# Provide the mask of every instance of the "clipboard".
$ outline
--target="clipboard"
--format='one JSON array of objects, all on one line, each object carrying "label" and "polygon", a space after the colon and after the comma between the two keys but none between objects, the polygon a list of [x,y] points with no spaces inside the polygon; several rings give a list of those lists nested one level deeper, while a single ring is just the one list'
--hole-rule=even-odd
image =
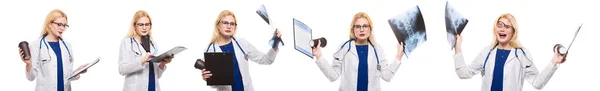
[{"label": "clipboard", "polygon": [[204,53],[205,65],[205,69],[211,72],[212,76],[210,78],[206,79],[207,83],[207,85],[232,85],[234,82],[234,71],[234,67],[233,61],[234,61],[233,57],[234,57],[232,53],[218,52],[206,52],[208,53]]},{"label": "clipboard", "polygon": [[576,30],[572,40],[571,41],[569,45],[566,49],[566,50],[563,48],[562,47],[559,51],[559,53],[564,54],[568,53],[568,51],[569,51],[571,47],[579,32],[583,24],[584,23],[580,24],[577,30]]},{"label": "clipboard", "polygon": [[166,52],[159,55],[160,56],[156,56],[150,60],[152,61],[150,62],[154,62],[156,63],[160,62],[165,58],[171,56],[172,56],[181,52],[187,49],[186,47],[181,46],[177,46],[173,48]]},{"label": "clipboard", "polygon": [[74,72],[73,73],[68,79],[70,81],[71,80],[83,71],[86,70],[96,64],[100,61],[100,58],[97,58],[96,60],[90,63],[82,69],[81,70],[77,70]]},{"label": "clipboard", "polygon": [[311,58],[313,58],[312,48],[310,44],[312,41],[312,29],[310,28],[306,25],[298,20],[294,18],[293,21],[294,40],[294,48],[298,51]]}]

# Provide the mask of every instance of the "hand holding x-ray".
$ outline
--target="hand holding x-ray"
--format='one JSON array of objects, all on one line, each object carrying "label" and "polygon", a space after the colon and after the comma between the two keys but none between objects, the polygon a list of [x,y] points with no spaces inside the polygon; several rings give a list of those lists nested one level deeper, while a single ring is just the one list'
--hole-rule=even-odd
[{"label": "hand holding x-ray", "polygon": [[284,44],[284,43],[281,38],[281,34],[279,33],[278,29],[274,27],[272,20],[272,19],[269,18],[269,14],[268,14],[266,9],[265,6],[266,5],[261,5],[261,7],[255,12],[268,24],[269,24],[272,29],[276,31],[275,32],[273,36],[270,41],[269,41],[272,46],[272,48],[277,49],[278,46],[283,46]]}]

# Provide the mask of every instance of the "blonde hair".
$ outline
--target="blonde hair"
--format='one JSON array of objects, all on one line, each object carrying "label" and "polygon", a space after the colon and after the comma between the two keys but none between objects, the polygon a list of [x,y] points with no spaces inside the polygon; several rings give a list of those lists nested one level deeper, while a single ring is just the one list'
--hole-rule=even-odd
[{"label": "blonde hair", "polygon": [[513,32],[513,36],[512,37],[509,41],[509,45],[514,48],[522,48],[521,44],[519,43],[517,39],[518,35],[518,25],[516,19],[513,15],[509,13],[504,13],[506,14],[503,14],[495,20],[494,25],[493,34],[494,36],[494,40],[491,46],[493,47],[496,46],[499,42],[497,37],[499,36],[496,33],[496,27],[500,19],[507,19],[511,22],[512,22]]},{"label": "blonde hair", "polygon": [[[139,35],[137,31],[136,32],[136,27],[135,23],[137,23],[137,21],[143,17],[147,17],[149,21],[149,23],[152,23],[152,20],[147,12],[143,10],[138,10],[140,11],[137,11],[134,15],[132,20],[130,24],[130,28],[128,34],[127,33],[126,37],[131,38],[135,37],[135,36]],[[151,35],[152,34],[152,31],[148,31],[148,35]],[[152,28],[151,26],[150,29]],[[149,36],[151,37],[153,36]]]},{"label": "blonde hair", "polygon": [[[232,11],[227,10],[223,10],[218,16],[215,22],[215,26],[212,38],[211,39],[209,44],[216,42],[220,37],[221,39],[221,35],[218,28],[219,28],[219,24],[222,19],[227,16],[232,16],[234,18],[234,22],[238,23],[237,22],[237,20],[235,16]],[[232,37],[236,34],[237,30],[236,31],[237,27],[236,27],[233,32]]]},{"label": "blonde hair", "polygon": [[49,25],[53,23],[52,22],[59,18],[65,18],[66,21],[65,22],[67,25],[68,23],[68,19],[65,13],[62,11],[58,9],[55,9],[48,13],[48,14],[45,20],[43,28],[40,36],[44,36],[48,34],[49,33],[51,29],[50,29]]},{"label": "blonde hair", "polygon": [[354,33],[354,28],[353,28],[355,23],[356,23],[358,19],[363,18],[364,18],[368,21],[369,25],[370,34],[371,34],[368,39],[369,41],[374,42],[373,29],[373,25],[371,19],[367,14],[363,12],[358,12],[360,13],[355,14],[355,16],[354,16],[351,24],[350,25],[350,31],[349,38],[352,39],[356,39],[356,37]]}]

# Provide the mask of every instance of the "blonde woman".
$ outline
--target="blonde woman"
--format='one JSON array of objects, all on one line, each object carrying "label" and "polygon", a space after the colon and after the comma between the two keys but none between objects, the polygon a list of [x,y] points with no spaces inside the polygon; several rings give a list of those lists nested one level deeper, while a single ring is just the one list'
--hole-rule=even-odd
[{"label": "blonde woman", "polygon": [[322,56],[321,49],[317,47],[313,49],[313,54],[316,58],[316,63],[321,70],[328,79],[333,82],[341,76],[342,80],[340,86],[339,91],[380,91],[380,78],[388,82],[391,80],[401,64],[401,59],[403,55],[403,43],[397,44],[397,54],[394,60],[391,61],[387,60],[382,48],[378,44],[374,42],[373,29],[373,24],[369,16],[365,12],[360,12],[354,15],[351,25],[350,23],[350,36],[349,40],[340,45],[340,47],[337,52],[333,55],[334,59],[331,64],[325,59],[320,56]]},{"label": "blonde woman", "polygon": [[[158,50],[155,43],[152,39],[151,34],[152,36],[152,21],[149,15],[146,11],[140,10],[135,13],[132,21],[130,24],[131,27],[128,34],[126,38],[121,41],[119,57],[119,73],[125,76],[125,80],[123,88],[123,91],[160,91],[160,87],[158,83],[158,79],[162,76],[162,74],[166,69],[166,64],[170,63],[173,56],[165,58],[165,59],[158,63],[150,62],[151,59]],[[142,36],[150,36],[150,40],[149,44],[144,44],[145,45],[149,45],[150,52],[146,52],[142,44]]]},{"label": "blonde woman", "polygon": [[469,79],[477,74],[482,74],[483,83],[481,89],[483,91],[521,91],[524,83],[526,79],[529,82],[537,89],[542,89],[549,80],[556,70],[561,62],[565,60],[565,56],[556,52],[550,63],[547,64],[544,70],[540,73],[532,61],[532,57],[529,51],[519,44],[517,40],[518,36],[518,31],[517,22],[514,16],[507,13],[500,16],[495,20],[493,32],[494,40],[491,45],[483,49],[469,65],[465,64],[461,49],[462,37],[458,34],[455,48],[456,48],[454,57],[455,65],[455,70],[460,79]]},{"label": "blonde woman", "polygon": [[[67,42],[62,39],[62,33],[69,27],[66,14],[62,10],[56,9],[50,12],[47,16],[45,21],[40,38],[31,44],[29,47],[31,51],[31,58],[27,60],[22,58],[22,61],[26,63],[26,76],[29,81],[33,81],[37,78],[36,84],[35,91],[70,91],[71,87],[70,80],[67,79],[72,75],[73,59],[71,48],[71,44]],[[24,55],[22,49],[20,49],[21,59]],[[88,64],[84,64],[78,68],[78,70],[82,68]],[[79,79],[78,74],[73,80]]]},{"label": "blonde woman", "polygon": [[[257,49],[252,45],[248,41],[241,38],[233,37],[236,33],[237,25],[237,20],[235,16],[232,11],[227,10],[223,10],[219,15],[215,23],[215,27],[212,39],[206,51],[207,52],[219,52],[234,53],[234,85],[216,86],[218,91],[254,91],[249,71],[248,60],[251,60],[259,64],[268,65],[272,64],[276,57],[278,51],[277,48],[269,50],[266,55]],[[202,71],[203,79],[205,80],[211,77],[212,75],[209,70],[203,69]],[[277,29],[276,34],[279,38],[281,35]]]}]

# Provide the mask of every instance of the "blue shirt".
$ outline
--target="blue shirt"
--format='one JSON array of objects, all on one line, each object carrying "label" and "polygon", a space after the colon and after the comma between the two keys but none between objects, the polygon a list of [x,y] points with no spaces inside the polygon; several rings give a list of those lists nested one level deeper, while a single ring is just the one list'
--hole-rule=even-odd
[{"label": "blue shirt", "polygon": [[156,91],[156,89],[155,82],[156,84],[155,78],[154,67],[154,63],[152,62],[147,63],[149,64],[149,76],[148,87],[148,91]]},{"label": "blue shirt", "polygon": [[509,50],[497,49],[496,57],[494,66],[493,75],[491,90],[492,91],[502,91],[503,89],[503,75],[505,63],[509,55],[511,50]]},{"label": "blue shirt", "polygon": [[368,45],[356,45],[356,50],[358,54],[359,64],[358,68],[357,91],[367,91],[368,89]]},{"label": "blue shirt", "polygon": [[48,42],[48,43],[53,50],[56,56],[57,60],[57,85],[58,85],[57,87],[57,91],[64,91],[64,82],[63,69],[62,58],[60,46],[59,42]]},{"label": "blue shirt", "polygon": [[239,66],[235,52],[234,47],[232,43],[233,42],[231,42],[227,44],[222,46],[218,46],[220,47],[222,52],[228,53],[232,53],[233,54],[234,76],[234,82],[232,86],[232,91],[244,91],[243,82]]},{"label": "blue shirt", "polygon": [[149,70],[148,85],[148,91],[156,91],[156,83],[154,67],[155,64],[152,62],[147,63],[149,64]]}]

